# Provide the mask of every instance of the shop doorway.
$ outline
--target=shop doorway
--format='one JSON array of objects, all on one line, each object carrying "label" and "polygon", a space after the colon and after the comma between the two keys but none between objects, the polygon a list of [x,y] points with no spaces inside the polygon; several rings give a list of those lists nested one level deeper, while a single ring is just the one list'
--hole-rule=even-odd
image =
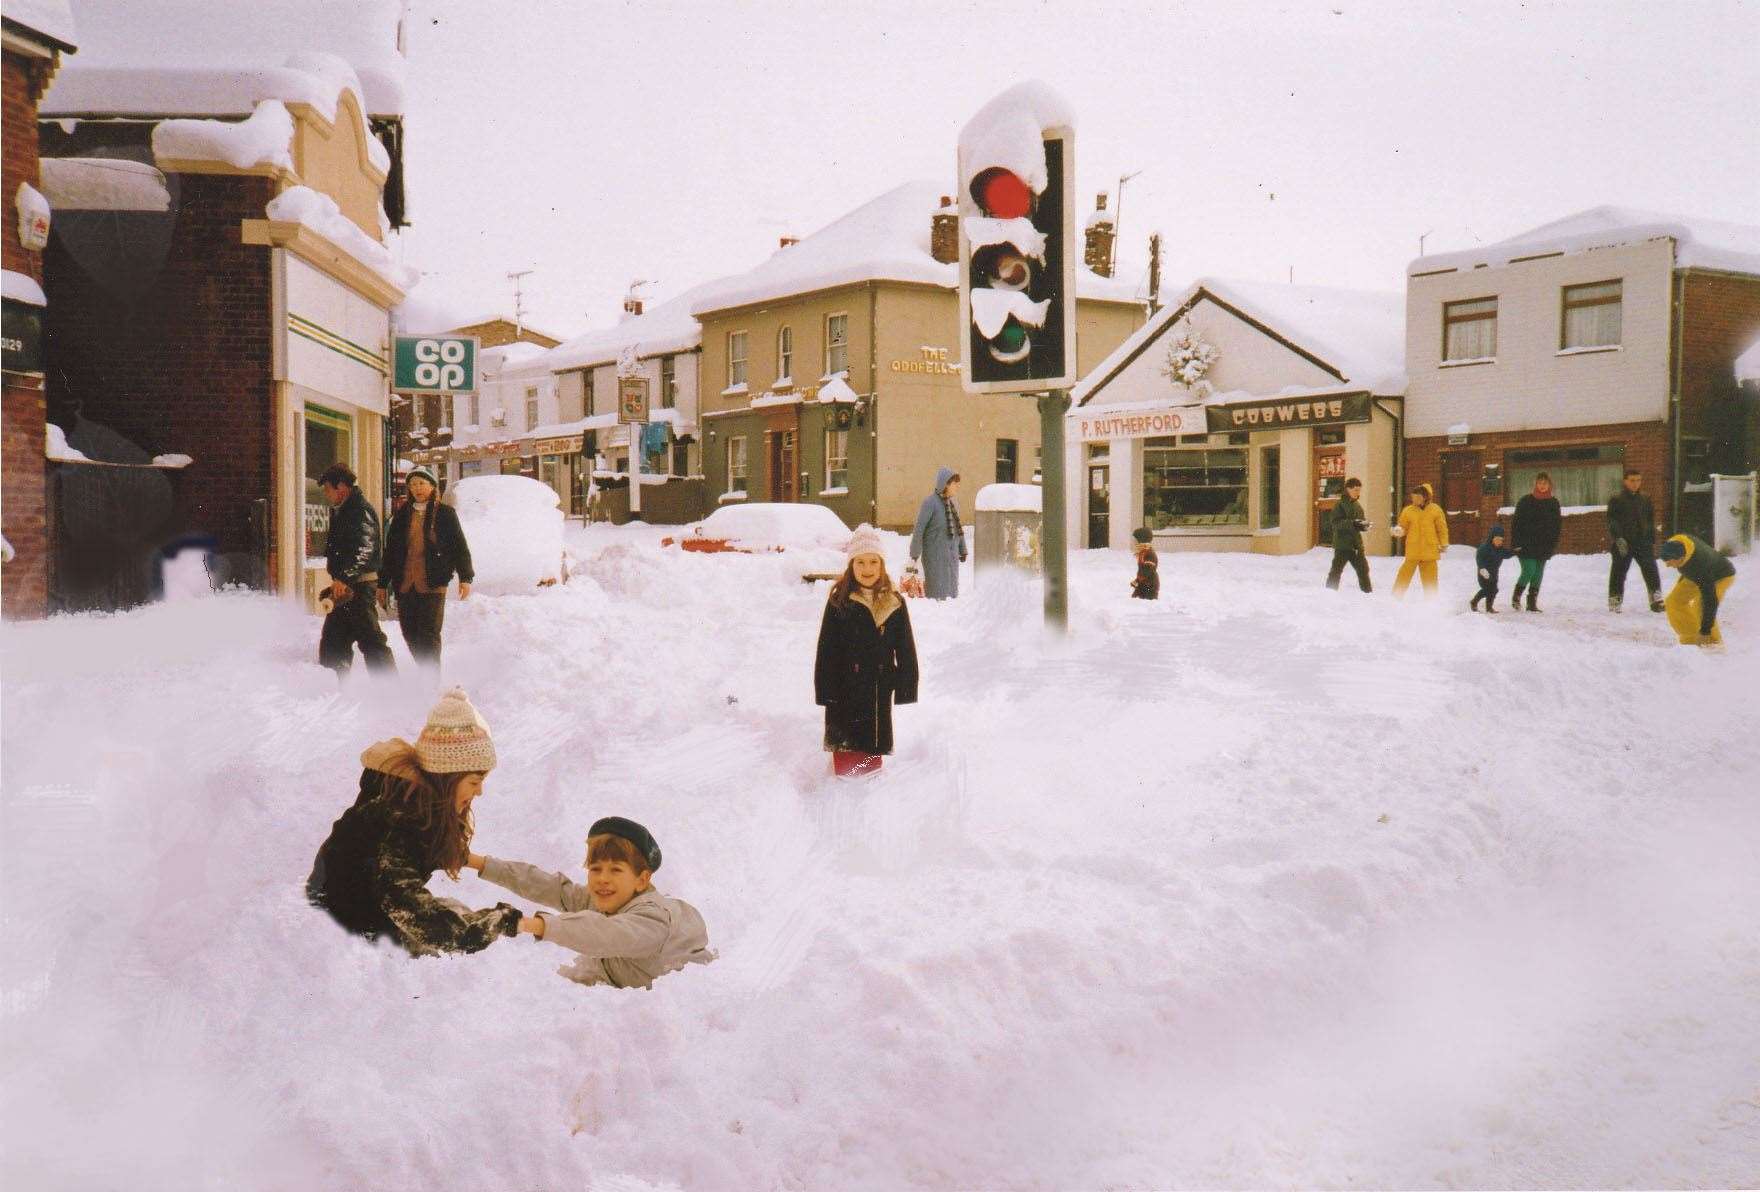
[{"label": "shop doorway", "polygon": [[1450,541],[1459,544],[1476,545],[1480,539],[1481,504],[1483,495],[1478,452],[1444,452],[1441,458],[1442,480],[1440,496],[1447,521]]},{"label": "shop doorway", "polygon": [[797,431],[791,429],[770,432],[770,501],[775,502],[792,502],[797,500]]},{"label": "shop doorway", "polygon": [[1109,546],[1109,480],[1110,468],[1108,464],[1089,465],[1088,472],[1088,531],[1087,548],[1092,549],[1101,549]]},{"label": "shop doorway", "polygon": [[1313,503],[1312,540],[1318,546],[1332,545],[1331,511],[1343,494],[1343,488],[1347,475],[1347,459],[1343,444],[1318,446],[1314,450],[1315,499]]}]

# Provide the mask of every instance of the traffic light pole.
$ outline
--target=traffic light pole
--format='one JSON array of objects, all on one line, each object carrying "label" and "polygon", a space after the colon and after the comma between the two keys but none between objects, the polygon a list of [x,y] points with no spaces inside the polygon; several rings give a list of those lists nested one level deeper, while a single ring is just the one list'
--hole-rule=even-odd
[{"label": "traffic light pole", "polygon": [[1059,633],[1067,632],[1068,620],[1065,449],[1065,414],[1072,403],[1067,389],[1055,389],[1040,395],[1038,401],[1041,423],[1041,492],[1042,510],[1041,543],[1043,558],[1045,624]]}]

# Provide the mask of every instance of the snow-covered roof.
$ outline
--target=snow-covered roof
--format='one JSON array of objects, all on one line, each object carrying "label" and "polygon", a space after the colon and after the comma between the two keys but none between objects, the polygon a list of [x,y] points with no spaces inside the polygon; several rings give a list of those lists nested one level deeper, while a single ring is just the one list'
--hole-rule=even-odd
[{"label": "snow-covered roof", "polygon": [[1460,251],[1418,257],[1408,264],[1408,275],[1509,264],[1513,259],[1558,253],[1569,254],[1672,237],[1676,243],[1676,265],[1680,268],[1700,267],[1760,274],[1760,226],[1725,222],[1631,208],[1599,206],[1547,223],[1494,243]]},{"label": "snow-covered roof", "polygon": [[1760,382],[1760,339],[1756,339],[1735,359],[1734,374],[1738,383],[1751,382]]},{"label": "snow-covered roof", "polygon": [[168,163],[189,161],[222,162],[240,170],[266,166],[292,171],[293,119],[284,104],[278,100],[265,100],[243,121],[208,119],[169,119],[153,128],[152,144],[155,160]]},{"label": "snow-covered roof", "polygon": [[40,158],[40,169],[43,192],[57,211],[95,211],[169,212],[170,206],[169,193],[162,173],[152,166],[126,158]]},{"label": "snow-covered roof", "polygon": [[[352,69],[369,116],[399,116],[404,112],[406,65],[401,46],[406,0],[278,0],[255,3],[218,0],[81,0],[82,40],[77,56],[65,62],[39,108],[42,115],[112,114],[217,116],[248,114],[261,99],[312,100],[286,92],[311,86],[295,76],[322,78],[325,73],[309,55],[332,55]],[[336,90],[320,101],[327,112],[335,104]],[[14,20],[20,4],[8,1],[6,16]]]},{"label": "snow-covered roof", "polygon": [[1232,308],[1304,350],[1343,376],[1343,380],[1378,394],[1393,395],[1405,392],[1405,296],[1398,291],[1368,291],[1235,280],[1210,277],[1200,278],[1138,329],[1071,390],[1075,403],[1081,403],[1143,348],[1205,296]]},{"label": "snow-covered roof", "polygon": [[[930,253],[931,216],[938,210],[945,187],[933,181],[917,180],[898,186],[775,254],[749,271],[708,285],[692,309],[698,316],[713,311],[874,280],[913,282],[955,289],[959,281],[955,264],[937,262]],[[1138,300],[1135,284],[1100,277],[1084,267],[1076,267],[1079,297],[1129,302]]]},{"label": "snow-covered roof", "polygon": [[335,201],[325,194],[304,185],[287,188],[267,204],[264,212],[269,220],[298,223],[318,233],[400,290],[408,290],[420,277],[416,270],[395,260],[388,248],[361,231],[357,225],[341,213]]},{"label": "snow-covered roof", "polygon": [[614,363],[632,349],[637,358],[693,349],[701,345],[701,325],[691,312],[721,282],[710,282],[692,288],[667,301],[646,309],[643,314],[622,321],[614,326],[589,331],[563,342],[551,351],[549,367],[557,372]]},{"label": "snow-covered roof", "polygon": [[5,22],[17,25],[44,38],[62,49],[75,50],[77,46],[75,23],[68,0],[7,0],[3,14]]}]

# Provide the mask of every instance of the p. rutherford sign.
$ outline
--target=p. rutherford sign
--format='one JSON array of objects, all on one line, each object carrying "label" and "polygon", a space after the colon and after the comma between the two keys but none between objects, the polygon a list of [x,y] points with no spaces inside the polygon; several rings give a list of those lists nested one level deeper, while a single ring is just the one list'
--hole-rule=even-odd
[{"label": "p. rutherford sign", "polygon": [[1189,406],[1147,406],[1140,409],[1118,409],[1089,413],[1078,410],[1071,414],[1076,423],[1076,437],[1081,441],[1147,437],[1205,432],[1203,407]]}]

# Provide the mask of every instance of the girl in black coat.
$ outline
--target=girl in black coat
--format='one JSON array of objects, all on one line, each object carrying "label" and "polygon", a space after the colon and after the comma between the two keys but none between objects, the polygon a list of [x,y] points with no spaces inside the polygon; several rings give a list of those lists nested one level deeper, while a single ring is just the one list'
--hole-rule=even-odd
[{"label": "girl in black coat", "polygon": [[879,770],[883,756],[893,750],[892,703],[915,703],[918,691],[918,666],[908,609],[887,576],[878,533],[864,524],[851,537],[847,570],[833,586],[821,623],[815,666],[815,702],[825,709],[823,747],[833,755],[834,772],[842,777]]},{"label": "girl in black coat", "polygon": [[1562,516],[1560,502],[1553,494],[1551,479],[1547,473],[1541,471],[1536,477],[1532,492],[1516,502],[1511,527],[1511,546],[1520,560],[1520,575],[1512,595],[1512,608],[1521,609],[1524,590],[1527,594],[1526,610],[1538,612],[1537,600],[1546,564],[1555,552],[1561,534]]}]

